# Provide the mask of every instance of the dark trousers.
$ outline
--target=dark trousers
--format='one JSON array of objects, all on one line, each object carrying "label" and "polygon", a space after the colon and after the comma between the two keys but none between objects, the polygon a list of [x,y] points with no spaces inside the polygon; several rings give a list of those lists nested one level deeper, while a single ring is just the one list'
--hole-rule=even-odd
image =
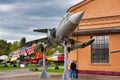
[{"label": "dark trousers", "polygon": [[75,70],[76,75],[75,77],[77,80],[78,76],[78,69]]}]

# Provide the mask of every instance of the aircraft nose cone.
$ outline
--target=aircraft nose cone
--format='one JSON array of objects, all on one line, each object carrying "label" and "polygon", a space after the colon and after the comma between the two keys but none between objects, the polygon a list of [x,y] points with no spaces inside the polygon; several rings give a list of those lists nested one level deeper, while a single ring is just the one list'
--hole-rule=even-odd
[{"label": "aircraft nose cone", "polygon": [[73,24],[79,24],[80,21],[84,13],[84,11],[82,11],[77,13],[76,13],[71,16],[70,19]]}]

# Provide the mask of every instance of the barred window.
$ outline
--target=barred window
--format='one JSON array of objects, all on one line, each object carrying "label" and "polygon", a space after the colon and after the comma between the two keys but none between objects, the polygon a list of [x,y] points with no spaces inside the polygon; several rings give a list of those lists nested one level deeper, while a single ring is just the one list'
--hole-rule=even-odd
[{"label": "barred window", "polygon": [[92,58],[91,62],[94,63],[109,63],[109,41],[108,43],[109,39],[109,36],[92,36],[93,40],[94,38],[95,40],[92,44],[92,51],[91,60]]}]

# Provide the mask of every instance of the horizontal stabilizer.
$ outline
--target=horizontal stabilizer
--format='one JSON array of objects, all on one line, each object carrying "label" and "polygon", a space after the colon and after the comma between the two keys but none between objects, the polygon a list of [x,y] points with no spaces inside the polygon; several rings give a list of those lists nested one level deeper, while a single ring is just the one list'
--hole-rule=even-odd
[{"label": "horizontal stabilizer", "polygon": [[94,41],[94,39],[91,39],[87,41],[82,44],[82,48],[83,48],[93,43]]},{"label": "horizontal stabilizer", "polygon": [[70,47],[70,50],[74,50],[78,48],[83,48],[93,43],[94,41],[94,39],[89,39],[89,40],[82,43],[81,42],[77,43],[76,43]]},{"label": "horizontal stabilizer", "polygon": [[37,29],[32,31],[37,32],[47,33],[48,31],[48,29]]},{"label": "horizontal stabilizer", "polygon": [[77,43],[83,43],[78,41],[77,41],[73,39],[68,39],[67,42],[71,44],[72,45],[73,45]]}]

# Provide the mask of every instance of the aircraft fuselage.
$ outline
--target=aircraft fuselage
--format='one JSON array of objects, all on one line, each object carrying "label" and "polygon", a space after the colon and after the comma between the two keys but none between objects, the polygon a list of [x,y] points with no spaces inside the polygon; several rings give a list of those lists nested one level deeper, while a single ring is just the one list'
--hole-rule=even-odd
[{"label": "aircraft fuselage", "polygon": [[66,15],[65,18],[64,16],[59,25],[55,30],[56,30],[55,35],[56,36],[51,36],[50,31],[48,33],[48,38],[49,42],[48,46],[51,47],[56,46],[63,43],[63,41],[69,39],[67,38],[71,38],[70,37],[77,27],[78,26],[83,14],[83,12],[78,12],[80,13]]}]

